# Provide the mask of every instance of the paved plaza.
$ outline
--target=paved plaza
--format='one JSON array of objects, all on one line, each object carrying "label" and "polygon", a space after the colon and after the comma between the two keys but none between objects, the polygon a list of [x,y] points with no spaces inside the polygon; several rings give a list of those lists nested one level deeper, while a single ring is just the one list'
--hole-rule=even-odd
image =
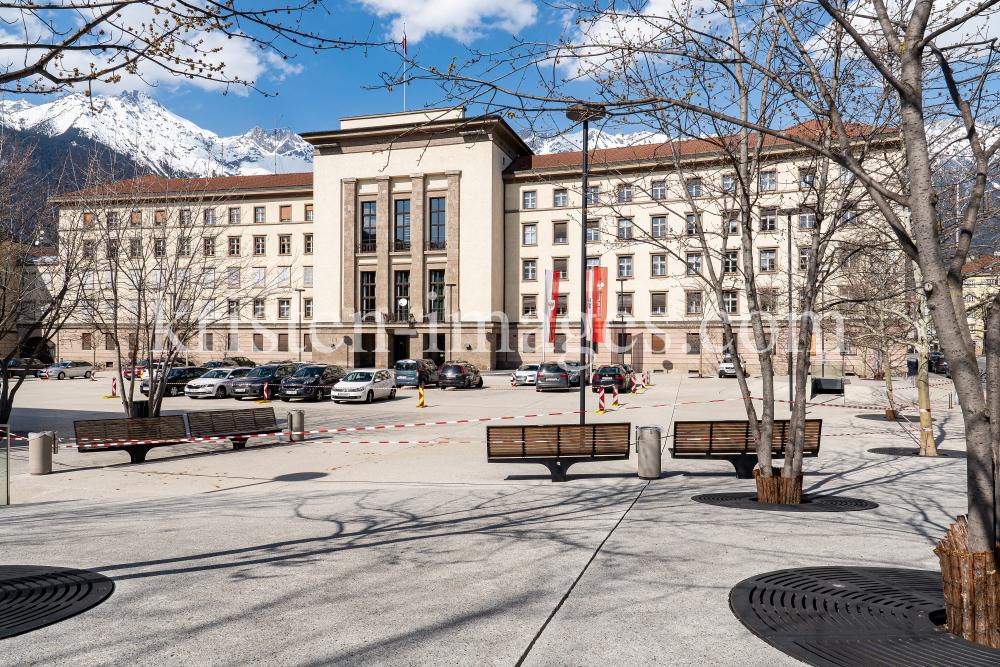
[{"label": "paved plaza", "polygon": [[[879,384],[853,378],[846,397],[818,395],[808,417],[824,419],[820,457],[805,460],[805,491],[875,501],[880,507],[863,512],[795,513],[737,510],[696,503],[690,498],[700,493],[754,491],[753,480],[739,480],[725,461],[672,460],[664,450],[662,479],[647,482],[636,476],[636,460],[574,464],[565,483],[553,484],[543,465],[486,463],[484,422],[318,434],[303,442],[252,441],[243,452],[213,442],[154,448],[144,464],[130,465],[126,453],[59,450],[51,476],[28,476],[25,442],[13,446],[12,506],[0,508],[0,563],[88,568],[114,579],[116,590],[103,604],[65,621],[2,642],[1,663],[12,665],[604,665],[802,665],[748,632],[728,609],[729,590],[754,574],[790,567],[851,565],[938,569],[932,546],[964,508],[965,460],[924,460],[867,453],[869,447],[916,447],[915,425],[885,421],[881,412],[840,406],[885,403]],[[357,405],[272,402],[280,423],[287,409],[304,409],[309,430],[574,411],[580,396],[509,388],[508,376],[490,376],[483,390],[427,390],[427,409],[416,409],[416,392],[401,390],[395,400]],[[646,393],[623,396],[623,409],[587,420],[670,427],[674,420],[745,419],[736,380],[657,374]],[[18,433],[46,429],[71,438],[73,420],[119,417],[118,401],[106,400],[111,377],[94,382],[28,380],[18,395],[11,426]],[[946,409],[948,385],[933,388],[935,437],[944,450],[963,451],[961,412]],[[195,409],[252,407],[229,399],[201,401],[166,399],[164,415]],[[576,423],[577,414],[503,421],[507,424]],[[901,380],[900,398],[915,401],[915,391]],[[786,379],[778,379],[778,397],[787,397]]]}]

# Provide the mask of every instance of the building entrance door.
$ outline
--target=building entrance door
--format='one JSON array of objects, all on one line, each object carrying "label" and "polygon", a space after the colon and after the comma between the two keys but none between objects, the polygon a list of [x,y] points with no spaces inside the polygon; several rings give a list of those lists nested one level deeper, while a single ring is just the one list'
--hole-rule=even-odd
[{"label": "building entrance door", "polygon": [[390,366],[394,366],[397,361],[409,358],[409,337],[407,336],[393,335],[392,358],[390,361]]}]

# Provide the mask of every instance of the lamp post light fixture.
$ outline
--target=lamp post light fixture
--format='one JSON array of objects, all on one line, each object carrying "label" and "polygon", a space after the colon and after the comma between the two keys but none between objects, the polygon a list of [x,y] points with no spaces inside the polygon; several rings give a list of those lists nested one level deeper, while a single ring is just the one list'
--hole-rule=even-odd
[{"label": "lamp post light fixture", "polygon": [[602,105],[582,103],[570,106],[565,114],[570,121],[583,123],[582,168],[581,243],[581,263],[580,284],[581,288],[580,356],[581,367],[580,372],[580,397],[579,412],[581,425],[586,424],[586,410],[585,371],[587,367],[589,347],[587,339],[587,292],[586,285],[587,269],[586,265],[587,249],[586,231],[587,227],[587,213],[589,193],[588,186],[588,155],[589,121],[603,119],[606,115],[606,110]]},{"label": "lamp post light fixture", "polygon": [[452,318],[453,310],[453,295],[452,288],[458,285],[454,283],[446,283],[446,287],[448,288],[448,303],[449,335],[448,354],[445,361],[449,360],[447,357],[452,357],[453,343],[454,343],[453,336],[453,316]]},{"label": "lamp post light fixture", "polygon": [[298,341],[297,345],[298,349],[298,361],[301,362],[302,360],[303,336],[302,338],[302,294],[305,290],[302,288],[294,288],[298,295]]}]

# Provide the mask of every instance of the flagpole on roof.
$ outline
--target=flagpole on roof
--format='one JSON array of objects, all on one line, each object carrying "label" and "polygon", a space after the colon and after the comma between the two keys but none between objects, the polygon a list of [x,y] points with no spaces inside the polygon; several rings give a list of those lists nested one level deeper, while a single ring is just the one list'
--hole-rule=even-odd
[{"label": "flagpole on roof", "polygon": [[407,52],[407,46],[405,28],[405,22],[404,25],[404,30],[403,34],[402,45],[404,53],[404,72],[403,95],[403,111],[406,112],[406,88],[407,86],[406,79],[408,68],[408,63],[406,62]]}]

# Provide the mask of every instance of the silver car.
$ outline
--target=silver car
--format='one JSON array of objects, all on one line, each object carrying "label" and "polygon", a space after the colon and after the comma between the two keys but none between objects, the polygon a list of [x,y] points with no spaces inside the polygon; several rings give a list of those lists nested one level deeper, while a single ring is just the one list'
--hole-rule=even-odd
[{"label": "silver car", "polygon": [[207,397],[224,398],[231,394],[230,388],[233,380],[244,377],[251,369],[246,367],[231,368],[225,367],[211,369],[203,375],[187,383],[184,390],[185,395],[191,398]]},{"label": "silver car", "polygon": [[569,371],[562,364],[546,362],[539,365],[536,377],[536,391],[556,388],[568,390],[571,385]]},{"label": "silver car", "polygon": [[514,382],[515,386],[525,384],[535,384],[538,367],[538,364],[522,364],[514,373]]},{"label": "silver car", "polygon": [[70,378],[78,377],[91,378],[94,372],[94,367],[90,362],[80,361],[62,361],[51,365],[39,372],[38,378],[56,379],[60,380]]}]

